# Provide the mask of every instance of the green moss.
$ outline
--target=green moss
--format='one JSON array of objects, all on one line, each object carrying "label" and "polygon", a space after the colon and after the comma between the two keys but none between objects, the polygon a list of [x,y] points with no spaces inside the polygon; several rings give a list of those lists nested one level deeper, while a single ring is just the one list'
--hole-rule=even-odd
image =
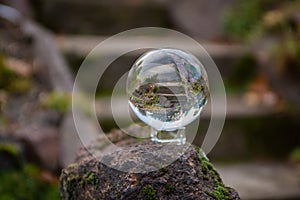
[{"label": "green moss", "polygon": [[192,86],[193,93],[196,95],[200,93],[198,92],[201,92],[203,90],[203,86],[197,82],[195,82]]},{"label": "green moss", "polygon": [[226,188],[222,186],[218,186],[214,188],[213,192],[207,191],[205,191],[206,194],[212,197],[217,200],[230,200],[234,199],[230,196],[230,194],[227,189],[228,188]]},{"label": "green moss", "polygon": [[167,173],[170,171],[165,167],[163,167],[159,169],[160,175],[162,175]]},{"label": "green moss", "polygon": [[12,145],[14,144],[7,143],[3,142],[5,143],[0,143],[0,151],[4,151],[16,156],[18,155],[18,151],[16,147],[17,146]]},{"label": "green moss", "polygon": [[208,168],[206,167],[207,166],[202,163],[201,168],[202,166],[202,173],[205,175],[209,174],[208,173]]},{"label": "green moss", "polygon": [[17,76],[16,75],[13,71],[8,68],[7,67],[4,63],[4,57],[1,53],[0,55],[0,89],[6,89],[7,86],[11,81],[13,79]]},{"label": "green moss", "polygon": [[293,161],[300,162],[300,146],[298,147],[297,147],[291,152],[290,157]]},{"label": "green moss", "polygon": [[10,82],[7,87],[7,90],[15,93],[22,93],[26,92],[30,90],[32,86],[32,81],[28,78],[17,78],[19,79],[15,79],[15,80]]},{"label": "green moss", "polygon": [[74,197],[78,196],[78,192],[79,192],[77,188],[78,188],[78,185],[81,185],[81,181],[82,181],[80,177],[73,172],[70,172],[68,175],[66,180],[64,180],[63,185],[63,187],[70,199],[74,198],[73,197],[74,195]]},{"label": "green moss", "polygon": [[93,185],[97,184],[97,181],[95,172],[90,172],[83,177],[86,182],[90,184],[94,184]]},{"label": "green moss", "polygon": [[42,103],[42,105],[48,108],[53,109],[63,114],[66,113],[67,110],[70,104],[71,99],[69,94],[68,94],[61,92],[52,92],[45,96],[41,103]]},{"label": "green moss", "polygon": [[12,70],[7,67],[4,62],[4,56],[0,54],[0,88],[9,92],[18,93],[26,92],[31,88],[32,84],[31,79],[22,77],[18,75]]},{"label": "green moss", "polygon": [[208,176],[210,174],[217,185],[222,184],[222,181],[219,174],[214,168],[212,164],[213,163],[211,163],[205,159],[203,158],[201,158],[201,165],[202,171],[205,176]]},{"label": "green moss", "polygon": [[246,0],[241,0],[236,4],[232,7],[227,8],[224,13],[223,20],[223,24],[225,33],[229,35],[240,39],[244,39],[245,40],[249,38],[252,33],[256,30],[257,26],[261,20],[263,15],[265,2],[271,0],[254,0],[250,1]]},{"label": "green moss", "polygon": [[78,165],[76,163],[72,163],[67,167],[70,168],[74,168]]},{"label": "green moss", "polygon": [[274,61],[277,72],[285,76],[294,80],[299,80],[300,68],[300,55],[299,38],[300,28],[298,33],[294,33],[290,32],[283,33],[284,37],[285,38],[281,41],[276,43],[269,47],[269,53],[271,58]]},{"label": "green moss", "polygon": [[207,180],[208,178],[207,174],[208,175],[210,171],[214,170],[214,169],[213,165],[209,162],[201,148],[198,148],[200,147],[194,145],[194,147],[198,154],[198,158],[200,159],[201,163],[201,170],[203,174],[205,179]]},{"label": "green moss", "polygon": [[6,116],[2,115],[1,114],[1,101],[0,103],[0,127],[1,125],[4,129],[8,124],[8,120]]},{"label": "green moss", "polygon": [[175,137],[171,134],[169,133],[171,132],[160,130],[162,131],[157,131],[157,137],[160,139],[166,140],[168,139],[172,139]]},{"label": "green moss", "polygon": [[195,146],[194,148],[195,148],[198,154],[198,156],[201,162],[201,168],[203,175],[203,180],[209,180],[209,175],[211,176],[214,182],[214,189],[211,193],[211,191],[205,191],[206,194],[218,200],[227,200],[232,199],[230,195],[229,189],[224,185],[221,179],[219,174],[215,169],[212,163],[209,162],[206,157],[203,156],[203,154],[202,150],[198,147]]},{"label": "green moss", "polygon": [[142,192],[145,199],[146,200],[153,200],[157,199],[156,197],[156,193],[152,186],[151,185],[147,185],[143,187]]},{"label": "green moss", "polygon": [[80,181],[80,177],[76,174],[71,172],[71,174],[70,172],[67,178],[68,182],[76,182]]},{"label": "green moss", "polygon": [[215,183],[215,185],[223,185],[222,181],[219,174],[214,168],[212,164],[208,161],[206,159],[202,158],[201,161],[201,165],[203,174],[208,175],[209,173],[212,177]]},{"label": "green moss", "polygon": [[85,185],[85,181],[84,180],[80,180],[79,183],[79,185],[84,186]]},{"label": "green moss", "polygon": [[171,183],[167,183],[165,186],[164,191],[163,189],[163,194],[167,195],[171,193],[173,189],[173,187]]},{"label": "green moss", "polygon": [[206,194],[212,197],[217,200],[231,200],[233,199],[230,195],[229,189],[231,189],[226,187],[222,184],[222,185],[220,184],[215,186],[213,191],[212,192],[208,191],[205,191]]},{"label": "green moss", "polygon": [[39,169],[35,166],[27,164],[23,166],[21,170],[10,170],[0,171],[0,199],[11,199],[18,200],[35,199],[56,200],[60,199],[59,190],[58,185],[54,184],[47,183],[40,178]]}]

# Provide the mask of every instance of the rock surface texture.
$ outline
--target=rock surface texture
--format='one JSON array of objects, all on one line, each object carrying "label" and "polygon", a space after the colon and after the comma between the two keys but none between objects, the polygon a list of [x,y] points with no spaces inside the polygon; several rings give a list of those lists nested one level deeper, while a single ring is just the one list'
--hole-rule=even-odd
[{"label": "rock surface texture", "polygon": [[[60,179],[62,197],[66,200],[74,199],[78,200],[97,199],[144,199],[146,200],[159,199],[240,199],[236,191],[224,185],[218,173],[207,159],[203,157],[200,149],[192,145],[188,146],[186,152],[175,161],[169,165],[163,167],[159,166],[159,161],[155,162],[147,162],[147,157],[156,156],[152,154],[156,149],[161,148],[165,145],[152,143],[150,140],[138,141],[133,142],[120,131],[114,131],[107,135],[109,139],[114,140],[115,144],[122,147],[122,150],[107,154],[103,154],[98,159],[92,156],[84,150],[81,151],[75,163],[63,170]],[[136,166],[140,166],[146,164],[145,169],[151,169],[151,172],[143,173],[136,173]],[[123,172],[109,167],[102,163],[101,160],[109,163],[126,170],[128,172]],[[93,144],[88,149],[94,152],[103,150],[101,146]],[[177,149],[177,145],[170,145],[170,148]],[[129,160],[124,162],[124,156]],[[148,156],[144,155],[146,151]]]}]

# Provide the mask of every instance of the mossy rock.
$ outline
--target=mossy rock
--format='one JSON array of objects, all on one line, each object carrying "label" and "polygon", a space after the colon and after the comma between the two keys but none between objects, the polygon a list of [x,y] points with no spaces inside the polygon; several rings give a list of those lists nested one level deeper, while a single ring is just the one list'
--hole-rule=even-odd
[{"label": "mossy rock", "polygon": [[[126,137],[121,135],[119,130],[108,135],[112,139],[111,134],[118,134],[118,138],[124,138],[115,143],[122,146],[122,151],[117,151],[103,156],[101,160],[106,159],[111,163],[121,166],[123,165],[129,167],[126,173],[109,167],[104,164],[98,159],[90,155],[82,150],[79,157],[76,162],[63,170],[60,179],[61,193],[64,200],[71,199],[81,200],[94,199],[145,199],[147,200],[158,199],[240,199],[236,191],[224,185],[218,173],[213,166],[203,155],[200,148],[188,144],[186,152],[175,161],[169,165],[162,167],[156,166],[158,170],[154,170],[144,173],[136,173],[136,166],[148,163],[135,158],[147,151],[148,156],[153,156],[154,154],[152,150],[166,146],[162,144],[156,144],[148,140],[133,142],[125,142],[131,140]],[[91,145],[89,148],[94,151],[100,151],[101,144],[97,145]],[[126,160],[130,160],[130,164],[120,159],[118,159],[126,156]],[[169,145],[173,148],[178,148],[178,144],[173,146]],[[156,165],[153,162],[149,165]],[[159,160],[156,164],[160,164]]]},{"label": "mossy rock", "polygon": [[0,90],[4,90],[8,92],[15,93],[22,93],[26,92],[30,90],[32,86],[32,80],[28,77],[22,77],[12,70],[6,66],[4,60],[6,59],[5,58],[1,53],[0,55]]},{"label": "mossy rock", "polygon": [[58,185],[56,181],[50,181],[46,179],[42,178],[42,171],[36,166],[28,163],[23,159],[21,146],[17,143],[12,141],[6,140],[2,140],[0,143],[0,197],[1,200],[8,200],[12,199],[17,200],[33,199],[56,200],[60,199],[59,196],[59,189]]},{"label": "mossy rock", "polygon": [[10,142],[4,141],[0,141],[0,171],[8,169],[19,169],[21,165],[21,157],[18,146],[15,144]]},{"label": "mossy rock", "polygon": [[57,92],[55,91],[50,93],[46,95],[45,95],[41,102],[41,103],[44,107],[52,109],[58,111],[58,112],[63,114],[66,113],[70,105],[71,99],[70,95],[66,93],[61,92]]},{"label": "mossy rock", "polygon": [[39,168],[33,165],[24,163],[19,169],[14,169],[0,170],[0,180],[1,178],[0,187],[0,199],[7,200],[12,199],[16,200],[33,199],[56,200],[60,199],[59,196],[59,189],[57,183],[50,183],[42,179]]}]

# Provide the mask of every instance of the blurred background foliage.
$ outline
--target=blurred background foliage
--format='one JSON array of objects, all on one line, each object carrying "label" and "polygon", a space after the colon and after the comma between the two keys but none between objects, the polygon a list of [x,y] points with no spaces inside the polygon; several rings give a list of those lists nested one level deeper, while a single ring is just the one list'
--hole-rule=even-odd
[{"label": "blurred background foliage", "polygon": [[300,33],[299,16],[300,2],[296,0],[283,1],[281,0],[256,0],[250,1],[244,0],[240,0],[239,3],[228,9],[224,13],[223,23],[225,32],[230,38],[249,43],[256,43],[261,42],[262,39],[270,38],[276,41],[265,47],[271,57],[275,60],[276,66],[275,70],[282,74],[286,74],[288,73],[296,78],[299,78],[300,71],[300,51],[299,38]]},{"label": "blurred background foliage", "polygon": [[30,163],[24,160],[24,157],[21,152],[17,145],[11,141],[2,141],[0,144],[0,159],[1,163],[0,170],[0,200],[7,200],[40,199],[44,199],[49,200],[60,199],[59,190],[57,186],[58,180],[54,177],[50,173],[46,171],[41,169],[38,165]]},{"label": "blurred background foliage", "polygon": [[13,200],[32,199],[40,199],[51,200],[60,199],[59,190],[57,186],[57,182],[55,183],[50,183],[42,179],[38,167],[30,164],[25,164],[19,169],[11,169],[4,171],[0,171],[0,177],[1,181],[0,188],[0,199],[5,200],[10,200],[15,199]]}]

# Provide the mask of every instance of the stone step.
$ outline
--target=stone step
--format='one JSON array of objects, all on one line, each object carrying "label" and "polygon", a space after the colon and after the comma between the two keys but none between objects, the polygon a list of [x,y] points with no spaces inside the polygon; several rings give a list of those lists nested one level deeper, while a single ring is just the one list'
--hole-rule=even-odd
[{"label": "stone step", "polygon": [[[107,36],[91,35],[59,35],[56,39],[57,46],[64,52],[71,52],[76,54],[80,56],[85,56],[94,48],[101,42],[108,38]],[[187,44],[182,41],[178,40],[178,38],[174,38],[169,36],[154,36],[152,37],[131,37],[124,39],[115,40],[111,44],[107,51],[113,53],[117,52],[125,47],[135,47],[137,43],[142,45],[151,43],[153,41],[163,41],[167,40],[172,42],[177,48],[184,48],[193,53],[197,52],[197,49],[195,49],[191,46],[187,46]],[[200,39],[195,38],[197,42],[201,44],[208,53],[214,58],[228,57],[229,58],[236,58],[246,54],[250,52],[249,48],[245,46],[237,44],[221,44],[213,42],[203,41]],[[130,55],[136,55],[137,51]]]},{"label": "stone step", "polygon": [[34,6],[37,8],[36,18],[42,22],[44,26],[49,27],[53,32],[64,33],[87,34],[101,34],[108,35],[132,28],[148,26],[166,27],[170,27],[171,24],[166,3],[160,0],[151,2],[143,0],[134,1],[114,0],[107,1],[103,0],[87,0],[83,1],[79,0],[53,0],[45,2],[39,1],[39,5]]},{"label": "stone step", "polygon": [[[92,49],[96,47],[99,43],[108,38],[103,36],[87,36],[65,35],[56,37],[56,43],[59,48],[65,55],[72,69],[76,73],[84,59]],[[206,50],[210,55],[216,64],[223,78],[229,77],[235,70],[236,65],[242,57],[250,53],[251,51],[248,47],[240,45],[226,44],[220,44],[212,42],[208,42],[197,40]],[[140,50],[138,51],[134,51],[121,56],[112,63],[106,70],[100,81],[101,81],[101,87],[98,91],[106,94],[113,89],[115,84],[122,75],[129,71],[136,59],[146,51],[144,50]],[[181,41],[171,37],[160,37],[156,36],[154,37],[136,37],[126,38],[126,40],[114,40],[109,47],[106,48],[107,53],[115,54],[119,51],[128,47],[135,47],[137,43],[144,46],[155,41],[162,42],[167,40],[174,45],[174,47],[181,49],[187,49],[190,53],[196,54],[198,49],[194,49],[194,48]]]},{"label": "stone step", "polygon": [[221,40],[226,37],[223,28],[224,10],[234,4],[235,0],[209,0],[211,1],[201,0],[178,1],[170,0],[112,0],[108,1],[104,0],[53,0],[42,3],[42,0],[38,0],[38,4],[33,6],[35,9],[36,18],[42,22],[47,27],[59,33],[94,34],[102,34],[109,35],[133,28],[140,27],[158,27],[173,28],[182,31],[191,35],[200,37],[211,40]]},{"label": "stone step", "polygon": [[220,173],[223,180],[225,184],[236,189],[240,195],[241,199],[250,200],[259,200],[263,199],[265,200],[270,199],[274,200],[293,199],[300,199],[300,166],[296,166],[290,165],[286,163],[255,163],[241,163],[228,165],[216,164],[216,168]]}]

